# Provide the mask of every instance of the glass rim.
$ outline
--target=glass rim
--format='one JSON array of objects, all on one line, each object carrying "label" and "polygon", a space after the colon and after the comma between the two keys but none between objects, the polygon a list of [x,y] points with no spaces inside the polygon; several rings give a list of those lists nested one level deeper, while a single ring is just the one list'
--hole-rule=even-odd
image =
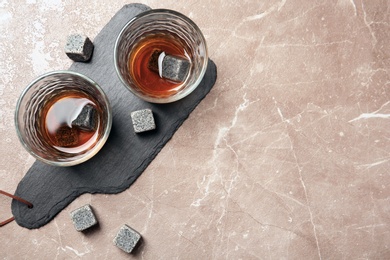
[{"label": "glass rim", "polygon": [[[23,90],[17,101],[14,116],[14,121],[16,132],[20,142],[27,151],[30,154],[38,160],[50,165],[57,166],[71,166],[75,165],[80,164],[88,160],[98,153],[98,152],[103,146],[107,140],[112,126],[112,110],[110,102],[107,96],[101,87],[97,83],[87,76],[77,72],[66,70],[57,70],[42,74],[29,83]],[[34,152],[30,147],[25,141],[20,130],[19,117],[19,113],[20,107],[26,95],[31,88],[37,83],[45,78],[49,76],[55,75],[59,75],[62,74],[66,74],[74,76],[79,77],[86,81],[96,89],[103,96],[104,101],[107,105],[107,124],[103,132],[102,137],[95,145],[92,149],[88,151],[79,158],[69,161],[55,161],[46,159]]]},{"label": "glass rim", "polygon": [[[163,9],[153,9],[140,13],[135,16],[124,25],[118,35],[114,45],[114,64],[116,72],[122,84],[135,95],[140,98],[148,102],[162,104],[167,103],[171,103],[179,100],[183,98],[192,93],[201,82],[206,72],[208,65],[208,50],[206,40],[202,32],[195,22],[193,22],[190,18],[179,12],[169,9]],[[196,81],[192,85],[194,87],[190,88],[183,92],[178,92],[169,97],[158,98],[141,94],[138,92],[133,90],[131,86],[126,82],[122,75],[118,66],[118,49],[119,43],[125,30],[134,22],[139,19],[154,14],[168,14],[176,16],[188,23],[192,27],[193,27],[198,34],[201,38],[201,42],[203,43],[205,52],[205,59],[203,60],[202,69]]]}]

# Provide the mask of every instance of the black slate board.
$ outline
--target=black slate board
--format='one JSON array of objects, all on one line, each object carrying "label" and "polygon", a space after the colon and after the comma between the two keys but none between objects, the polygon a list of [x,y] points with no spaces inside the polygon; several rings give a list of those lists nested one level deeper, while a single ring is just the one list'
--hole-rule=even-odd
[{"label": "black slate board", "polygon": [[[36,161],[19,184],[15,194],[34,204],[34,208],[30,209],[18,201],[12,201],[12,212],[17,223],[21,226],[31,229],[38,228],[46,224],[77,197],[84,193],[120,193],[129,187],[145,169],[192,111],[211,89],[215,82],[217,74],[216,66],[210,59],[205,76],[199,87],[187,97],[179,101],[165,105],[147,103],[137,98],[121,84],[116,74],[114,66],[113,55],[115,40],[121,29],[132,17],[151,8],[141,4],[130,4],[123,7],[102,30],[94,40],[95,49],[92,59],[89,63],[75,63],[68,69],[86,75],[95,81],[103,88],[110,100],[113,112],[113,123],[110,135],[102,150],[94,157],[88,161],[79,165],[71,167],[54,167]],[[153,109],[157,130],[136,135],[133,130],[130,115],[131,111],[146,108]]]}]

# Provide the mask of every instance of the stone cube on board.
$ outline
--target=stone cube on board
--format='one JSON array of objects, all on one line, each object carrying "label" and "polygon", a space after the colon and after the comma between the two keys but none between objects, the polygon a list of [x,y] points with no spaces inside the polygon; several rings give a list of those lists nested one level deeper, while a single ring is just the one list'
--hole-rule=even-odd
[{"label": "stone cube on board", "polygon": [[89,38],[83,35],[79,34],[73,34],[68,36],[66,45],[65,46],[65,52],[69,58],[75,61],[79,61],[84,62],[89,61],[91,57],[93,52],[93,48],[94,48],[93,44]]},{"label": "stone cube on board", "polygon": [[115,245],[124,251],[128,253],[131,253],[141,239],[141,235],[136,231],[127,225],[126,224],[121,227],[113,241]]},{"label": "stone cube on board", "polygon": [[150,109],[142,109],[144,110],[140,110],[132,112],[131,114],[134,130],[137,133],[139,133],[147,131],[154,130],[156,127],[154,119],[152,110]]},{"label": "stone cube on board", "polygon": [[76,230],[79,231],[83,231],[97,224],[98,223],[96,218],[90,205],[88,204],[71,212],[70,215]]}]

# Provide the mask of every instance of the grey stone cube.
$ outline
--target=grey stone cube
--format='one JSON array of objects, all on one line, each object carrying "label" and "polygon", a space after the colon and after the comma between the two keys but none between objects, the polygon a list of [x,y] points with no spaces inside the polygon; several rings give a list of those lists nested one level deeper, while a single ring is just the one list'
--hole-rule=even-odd
[{"label": "grey stone cube", "polygon": [[88,204],[75,210],[70,213],[70,215],[76,230],[79,231],[83,231],[97,224],[98,223],[96,218],[90,205]]},{"label": "grey stone cube", "polygon": [[113,241],[115,245],[124,251],[130,254],[137,245],[141,239],[141,235],[136,231],[127,225],[126,224],[121,227]]},{"label": "grey stone cube", "polygon": [[92,131],[96,130],[98,122],[98,115],[97,111],[94,106],[90,105],[92,104],[86,104],[82,109],[76,119],[72,121],[72,126],[76,126],[80,128],[85,131]]},{"label": "grey stone cube", "polygon": [[79,141],[79,136],[76,129],[75,128],[71,128],[67,126],[63,126],[56,130],[55,137],[56,145],[62,147],[71,147],[77,145]]},{"label": "grey stone cube", "polygon": [[188,60],[180,57],[168,55],[166,55],[163,60],[162,63],[162,77],[173,81],[180,82],[184,82],[188,74],[191,64]]},{"label": "grey stone cube", "polygon": [[191,65],[190,61],[184,58],[176,56],[170,55],[166,55],[164,51],[159,50],[155,50],[152,54],[149,60],[148,64],[148,68],[153,71],[159,74],[163,78],[171,80],[177,82],[184,82],[189,72]]},{"label": "grey stone cube", "polygon": [[65,52],[67,56],[71,59],[75,61],[79,61],[84,62],[89,61],[92,55],[94,47],[93,44],[89,38],[83,35],[79,34],[72,34],[68,36],[66,45],[65,46]]},{"label": "grey stone cube", "polygon": [[132,112],[131,114],[134,130],[137,133],[139,133],[147,131],[154,130],[156,127],[154,119],[152,110],[150,109],[142,109],[144,110],[140,110]]}]

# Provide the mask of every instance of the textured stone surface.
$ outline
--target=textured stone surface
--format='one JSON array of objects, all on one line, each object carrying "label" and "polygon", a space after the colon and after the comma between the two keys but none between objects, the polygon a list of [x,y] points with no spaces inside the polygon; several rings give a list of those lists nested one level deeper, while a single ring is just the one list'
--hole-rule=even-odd
[{"label": "textured stone surface", "polygon": [[178,82],[184,82],[188,74],[191,65],[189,61],[185,59],[178,57],[170,55],[166,55],[163,60],[162,63],[162,77],[168,79]]},{"label": "textured stone surface", "polygon": [[137,245],[141,239],[141,235],[136,231],[127,225],[125,223],[120,229],[115,237],[113,241],[115,245],[127,253],[131,253],[133,250]]},{"label": "textured stone surface", "polygon": [[76,230],[79,231],[83,231],[97,224],[98,222],[93,211],[91,206],[87,204],[71,212],[70,215],[71,218]]},{"label": "textured stone surface", "polygon": [[145,109],[141,110],[131,112],[131,117],[133,125],[134,131],[137,133],[139,133],[147,131],[154,130],[156,127],[154,119],[152,110],[150,109]]},{"label": "textured stone surface", "polygon": [[65,147],[69,147],[77,145],[79,141],[79,138],[77,130],[75,128],[71,128],[67,126],[62,126],[56,131],[55,138],[55,144],[56,146]]},{"label": "textured stone surface", "polygon": [[89,38],[83,35],[79,34],[72,34],[68,36],[67,41],[65,47],[65,52],[68,57],[74,61],[83,62],[89,61],[92,56],[93,51],[94,47],[93,44]]},{"label": "textured stone surface", "polygon": [[[218,79],[215,85],[140,177],[128,190],[115,195],[85,194],[76,199],[48,224],[38,230],[27,230],[12,222],[0,230],[0,259],[78,259],[346,259],[389,259],[390,179],[390,125],[389,0],[336,0],[322,1],[305,0],[225,1],[167,1],[146,0],[146,4],[154,8],[171,8],[188,15],[204,32],[210,56],[218,66]],[[65,36],[74,31],[83,32],[93,39],[107,22],[127,1],[92,1],[87,4],[83,1],[14,1],[8,0],[1,3],[0,53],[0,189],[12,192],[34,161],[19,143],[14,129],[13,114],[17,97],[32,78],[50,70],[68,68],[72,62],[64,53]],[[86,236],[75,231],[69,219],[69,212],[88,203],[99,210],[100,231]],[[114,246],[112,240],[122,223],[128,223],[142,234],[145,241],[135,255],[128,255]],[[0,215],[7,217],[11,214],[9,199],[0,196]],[[124,114],[130,119],[128,110]]]},{"label": "textured stone surface", "polygon": [[148,68],[153,71],[159,74],[163,78],[169,79],[173,81],[180,82],[184,82],[187,76],[191,66],[191,62],[186,59],[177,56],[167,55],[164,51],[160,50],[155,50],[152,54],[149,60],[148,64]]},{"label": "textured stone surface", "polygon": [[99,118],[98,119],[98,114],[95,107],[89,104],[86,104],[82,109],[76,119],[72,121],[72,125],[81,128],[82,130],[89,131],[93,131],[97,129],[98,122]]}]

